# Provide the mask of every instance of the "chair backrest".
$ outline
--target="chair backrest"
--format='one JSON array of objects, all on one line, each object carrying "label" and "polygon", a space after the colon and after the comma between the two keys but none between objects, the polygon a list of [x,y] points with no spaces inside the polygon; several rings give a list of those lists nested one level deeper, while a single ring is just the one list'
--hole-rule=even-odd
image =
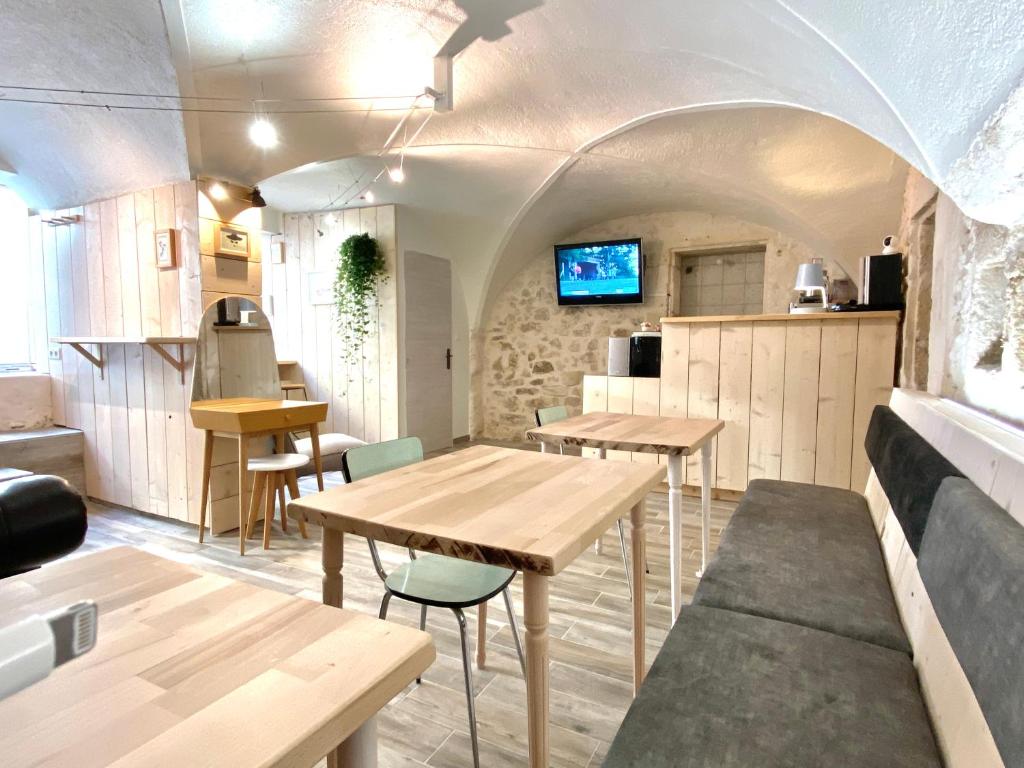
[{"label": "chair backrest", "polygon": [[[342,455],[342,473],[347,484],[369,477],[416,463],[423,460],[423,451],[420,439],[416,437],[407,437],[388,441],[349,448]],[[367,538],[373,564],[378,575],[382,581],[386,581],[387,575],[374,540]],[[409,552],[411,558],[415,559],[415,552],[410,547]]]},{"label": "chair backrest", "polygon": [[567,419],[569,415],[566,405],[559,405],[536,409],[535,414],[536,422],[539,427],[562,420]]},{"label": "chair backrest", "polygon": [[420,439],[416,437],[408,437],[350,448],[342,454],[342,471],[347,483],[355,482],[364,478],[406,466],[423,460],[423,451]]}]

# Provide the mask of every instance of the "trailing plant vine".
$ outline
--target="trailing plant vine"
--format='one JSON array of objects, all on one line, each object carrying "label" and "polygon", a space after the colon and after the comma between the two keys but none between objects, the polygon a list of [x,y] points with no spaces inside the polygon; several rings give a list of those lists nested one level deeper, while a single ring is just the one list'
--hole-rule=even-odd
[{"label": "trailing plant vine", "polygon": [[370,310],[376,302],[378,282],[387,280],[385,256],[377,240],[366,233],[349,236],[338,249],[339,258],[334,288],[334,294],[339,333],[346,342],[344,357],[351,363],[360,359],[364,340],[369,333],[371,318]]}]

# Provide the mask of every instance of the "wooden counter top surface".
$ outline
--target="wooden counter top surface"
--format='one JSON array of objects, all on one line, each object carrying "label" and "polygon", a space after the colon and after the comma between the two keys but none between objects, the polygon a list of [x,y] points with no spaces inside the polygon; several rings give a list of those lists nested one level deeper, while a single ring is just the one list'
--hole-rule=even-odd
[{"label": "wooden counter top surface", "polygon": [[666,317],[661,318],[661,324],[681,324],[727,322],[803,321],[832,320],[853,320],[886,318],[896,320],[900,317],[900,311],[831,312],[796,314],[727,315],[707,316],[688,316]]}]

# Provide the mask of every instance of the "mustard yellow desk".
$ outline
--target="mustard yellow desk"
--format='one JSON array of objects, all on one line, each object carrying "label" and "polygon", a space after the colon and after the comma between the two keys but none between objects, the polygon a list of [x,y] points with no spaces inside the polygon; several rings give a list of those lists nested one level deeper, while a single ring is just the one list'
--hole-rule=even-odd
[{"label": "mustard yellow desk", "polygon": [[[318,402],[242,397],[192,402],[190,409],[193,425],[198,429],[204,430],[204,452],[199,541],[204,538],[214,440],[215,434],[238,438],[239,490],[239,553],[245,555],[245,534],[249,489],[247,466],[249,457],[249,441],[253,438],[274,435],[277,451],[283,451],[285,432],[309,429],[319,490],[324,490],[318,426],[326,418],[328,403]],[[294,471],[289,474],[289,489],[293,499],[298,497],[297,481]]]}]

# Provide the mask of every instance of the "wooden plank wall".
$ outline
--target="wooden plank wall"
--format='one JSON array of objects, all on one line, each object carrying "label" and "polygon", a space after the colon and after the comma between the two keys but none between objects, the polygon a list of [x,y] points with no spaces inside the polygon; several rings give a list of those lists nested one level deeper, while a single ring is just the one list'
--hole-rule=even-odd
[{"label": "wooden plank wall", "polygon": [[[83,216],[81,223],[51,229],[35,217],[32,221],[33,258],[42,264],[47,317],[47,336],[86,336],[195,335],[201,309],[196,182],[185,181],[61,211]],[[103,346],[104,374],[70,347],[49,344],[61,357],[50,361],[55,423],[84,431],[87,495],[115,504],[182,520],[197,518],[199,483],[201,472],[201,436],[191,426],[187,411],[193,346],[185,346],[187,370],[185,380],[150,347],[137,344]],[[155,266],[153,230],[174,227],[178,232],[178,269],[160,271]]]},{"label": "wooden plank wall", "polygon": [[[890,399],[895,362],[896,318],[837,318],[825,320],[709,322],[665,325],[659,396],[650,391],[652,379],[585,375],[583,409],[683,417],[720,418],[726,422],[714,450],[714,488],[742,492],[753,478],[772,478],[864,490],[870,467],[862,444],[873,407]],[[685,484],[700,486],[700,467],[692,460],[687,463]],[[609,458],[650,462],[647,456],[609,451]]]},{"label": "wooden plank wall", "polygon": [[[285,215],[283,235],[279,239],[284,245],[284,263],[266,263],[264,282],[264,307],[271,316],[278,359],[299,361],[310,399],[329,402],[329,413],[322,431],[344,433],[371,442],[399,437],[398,374],[398,313],[396,215],[395,206],[376,206],[340,211]],[[332,280],[336,271],[338,247],[348,236],[365,232],[377,238],[385,252],[389,279],[380,284],[376,317],[358,362],[346,363],[342,340],[337,333],[333,307],[329,304],[313,305],[309,300],[310,282]]]}]

